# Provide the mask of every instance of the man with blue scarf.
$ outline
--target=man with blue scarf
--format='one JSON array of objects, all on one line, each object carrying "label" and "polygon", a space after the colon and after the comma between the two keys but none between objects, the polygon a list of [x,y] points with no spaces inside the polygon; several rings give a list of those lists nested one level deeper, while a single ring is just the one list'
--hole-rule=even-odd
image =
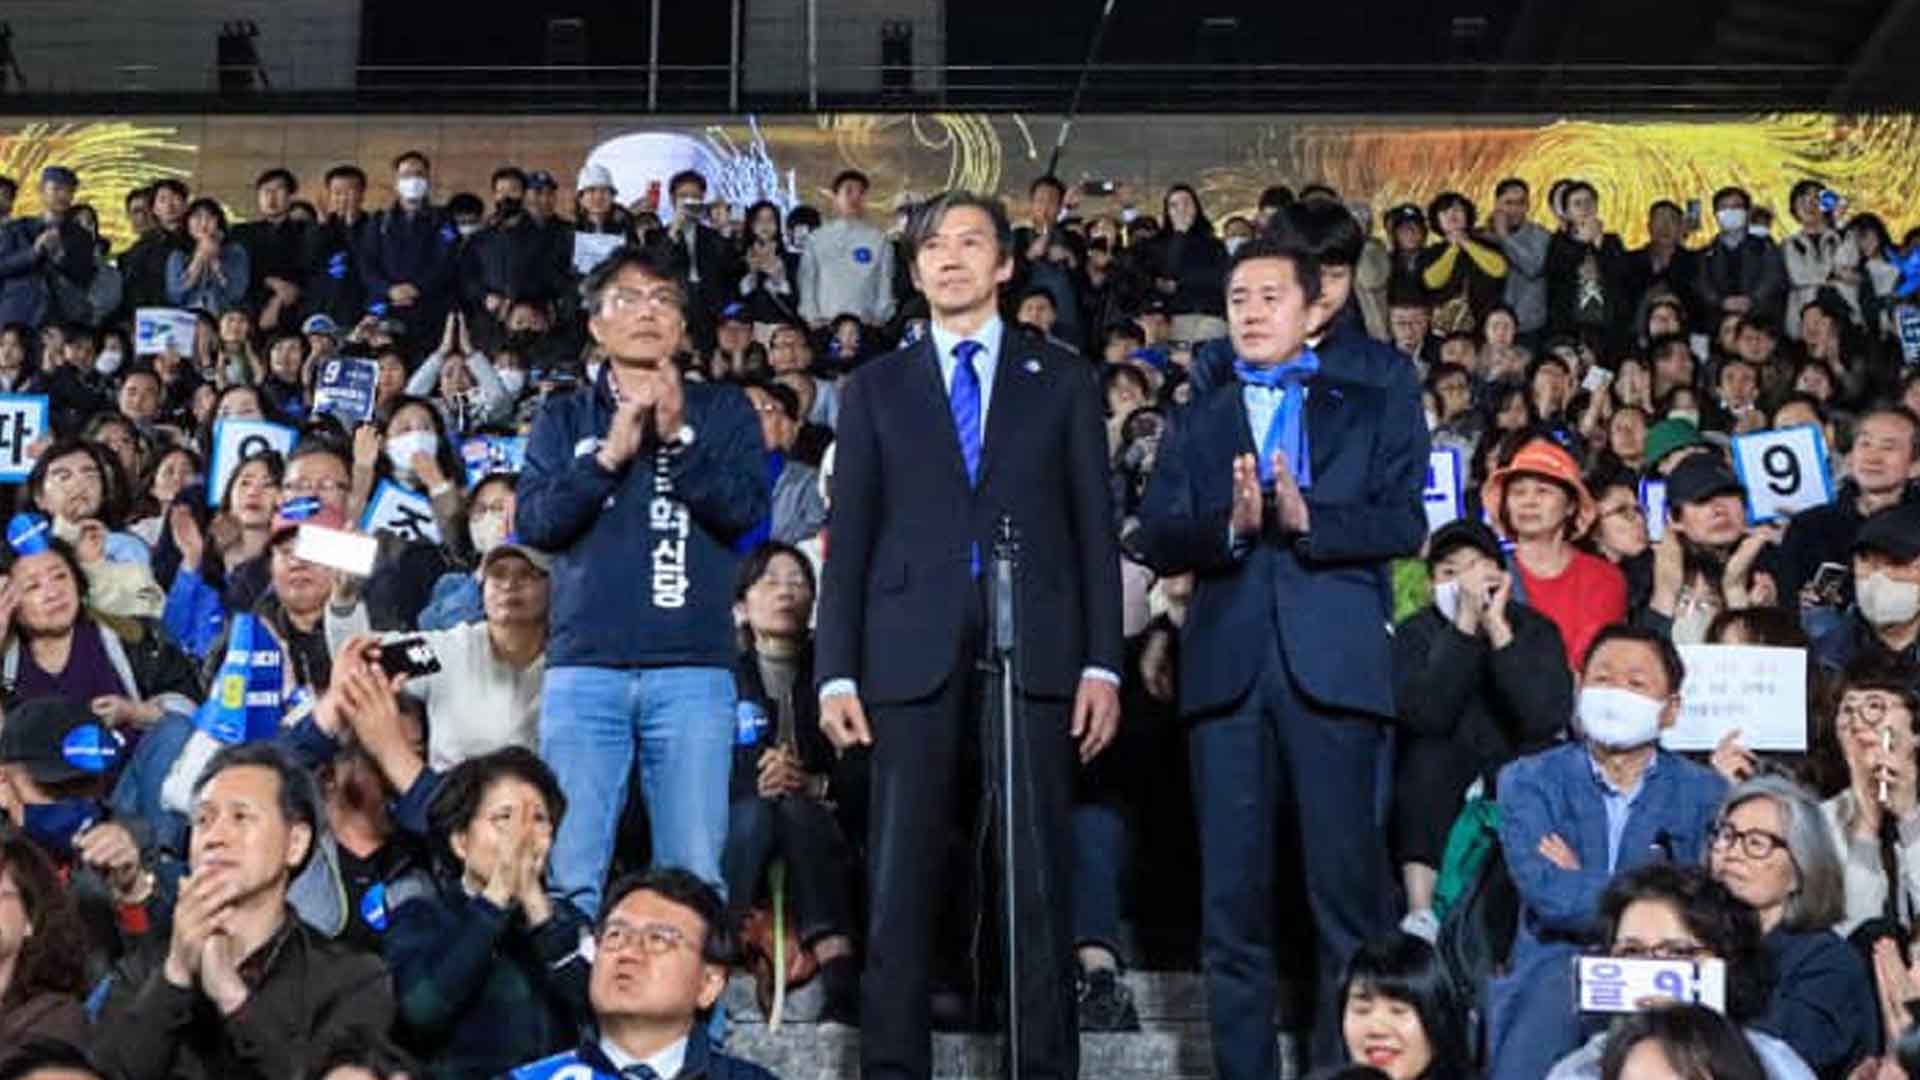
[{"label": "man with blue scarf", "polygon": [[1416,552],[1427,530],[1421,499],[1429,447],[1411,365],[1387,375],[1330,355],[1324,363],[1306,343],[1310,331],[1333,315],[1313,252],[1296,239],[1262,237],[1239,249],[1227,274],[1227,307],[1236,378],[1199,394],[1169,425],[1131,544],[1156,572],[1197,574],[1182,656],[1180,707],[1188,719],[1202,844],[1204,949],[1217,1073],[1228,1080],[1275,1075],[1274,897],[1277,843],[1299,843],[1319,942],[1320,1012],[1314,1041],[1318,1061],[1338,1060],[1339,977],[1355,947],[1393,927],[1393,899],[1384,834],[1386,724],[1392,717],[1389,560]]}]

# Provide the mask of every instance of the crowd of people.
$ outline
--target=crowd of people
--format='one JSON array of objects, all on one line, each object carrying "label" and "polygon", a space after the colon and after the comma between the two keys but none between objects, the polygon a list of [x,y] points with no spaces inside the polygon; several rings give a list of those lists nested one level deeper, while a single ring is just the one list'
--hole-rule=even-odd
[{"label": "crowd of people", "polygon": [[[1920,288],[1883,222],[1810,179],[1786,186],[1778,219],[1739,186],[1646,207],[1648,244],[1628,251],[1591,183],[1560,179],[1539,200],[1524,179],[1373,214],[1356,192],[1276,186],[1217,226],[1189,184],[1142,208],[1131,191],[1041,177],[1008,198],[952,192],[869,213],[863,173],[833,177],[830,207],[726,206],[690,171],[644,200],[589,164],[568,202],[551,172],[502,166],[485,193],[438,193],[426,154],[391,162],[391,205],[369,210],[367,173],[341,163],[309,194],[285,167],[261,172],[246,222],[174,178],[123,194],[139,240],[113,251],[72,169],[44,169],[37,214],[13,217],[17,181],[0,176],[0,392],[46,400],[0,553],[0,1078],[767,1076],[726,1051],[728,976],[744,969],[797,1041],[828,1023],[860,1026],[867,1076],[928,1076],[930,1029],[993,1026],[1000,889],[1021,915],[1021,1076],[1075,1076],[1077,1032],[1138,1031],[1129,969],[1203,970],[1217,1074],[1264,1080],[1309,1061],[1332,1077],[1897,1078],[1920,981]],[[1807,716],[1802,752],[1755,750],[1733,729],[1708,753],[1667,750],[1694,649],[1722,644],[1800,650],[1807,677],[1770,706]],[[1019,525],[1021,877],[1003,884],[995,867],[987,598],[1002,519]],[[1718,963],[1725,996],[1601,1016],[1579,1007],[1579,957]],[[1737,439],[1811,427],[1832,497],[1780,517],[1758,514]],[[286,449],[239,449],[221,436],[243,420],[289,428]],[[413,531],[375,528],[389,489],[428,508]],[[374,372],[363,406],[323,390],[349,360]],[[153,310],[183,312],[192,334],[150,342]],[[1455,462],[1457,499],[1430,492],[1436,457]]]}]

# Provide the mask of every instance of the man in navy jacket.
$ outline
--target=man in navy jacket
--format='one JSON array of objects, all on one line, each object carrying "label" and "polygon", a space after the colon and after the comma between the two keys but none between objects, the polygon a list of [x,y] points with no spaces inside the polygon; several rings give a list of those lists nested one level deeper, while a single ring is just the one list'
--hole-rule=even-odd
[{"label": "man in navy jacket", "polygon": [[1018,750],[1015,903],[1022,947],[1019,1003],[1024,1025],[1017,1075],[1041,1079],[1077,1076],[1069,853],[1074,767],[1101,752],[1116,730],[1122,649],[1118,550],[1112,530],[1107,454],[1096,385],[1082,359],[1000,320],[995,293],[1013,272],[1012,230],[997,202],[964,192],[949,192],[931,200],[915,218],[910,244],[914,277],[929,301],[933,324],[923,341],[860,367],[847,381],[837,427],[831,538],[821,595],[817,656],[822,726],[837,746],[872,745],[869,954],[862,1006],[862,1073],[870,1078],[931,1075],[929,1000],[934,933],[942,895],[946,831],[977,764],[982,702],[994,698],[977,665],[987,648],[985,584],[998,522],[1004,514],[1018,531],[1017,681],[1024,694]]},{"label": "man in navy jacket", "polygon": [[728,787],[735,706],[731,604],[735,540],[769,512],[759,423],[738,387],[683,383],[672,357],[684,341],[686,293],[660,255],[624,248],[598,267],[583,285],[590,330],[609,358],[592,387],[549,402],[534,425],[517,495],[517,539],[555,555],[540,752],[567,791],[595,793],[579,800],[555,836],[551,872],[557,893],[591,915],[595,912],[636,757],[650,821],[655,865],[679,866],[717,883],[728,817]]},{"label": "man in navy jacket", "polygon": [[1296,820],[1319,942],[1322,1008],[1315,1039],[1318,1060],[1337,1060],[1339,976],[1358,944],[1391,928],[1393,904],[1383,826],[1386,725],[1393,716],[1389,560],[1416,552],[1426,531],[1422,500],[1428,446],[1412,366],[1376,373],[1356,358],[1318,357],[1305,345],[1310,328],[1332,316],[1314,255],[1299,240],[1262,237],[1240,249],[1228,274],[1228,316],[1238,380],[1214,387],[1175,417],[1164,440],[1132,543],[1154,569],[1164,574],[1195,571],[1196,587],[1182,645],[1181,712],[1193,721],[1191,739],[1202,847],[1204,947],[1217,1074],[1225,1078],[1271,1077],[1275,1072],[1274,855],[1282,820]]},{"label": "man in navy jacket", "polygon": [[372,303],[385,303],[391,315],[405,323],[411,339],[425,340],[442,326],[455,296],[455,278],[458,232],[452,220],[430,202],[430,162],[420,151],[407,151],[394,160],[396,203],[374,216],[371,227],[362,235],[358,262]]}]

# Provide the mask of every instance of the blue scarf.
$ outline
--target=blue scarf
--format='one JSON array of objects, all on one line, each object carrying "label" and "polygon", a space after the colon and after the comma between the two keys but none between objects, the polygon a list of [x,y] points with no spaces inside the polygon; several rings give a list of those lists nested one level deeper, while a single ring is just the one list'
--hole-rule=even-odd
[{"label": "blue scarf", "polygon": [[1317,375],[1320,369],[1320,360],[1311,349],[1305,349],[1295,361],[1277,365],[1256,365],[1237,358],[1234,363],[1235,372],[1243,385],[1279,391],[1284,395],[1269,423],[1257,455],[1257,465],[1263,486],[1273,483],[1272,455],[1277,451],[1284,454],[1298,485],[1304,491],[1312,486],[1310,449],[1304,417],[1305,383]]}]

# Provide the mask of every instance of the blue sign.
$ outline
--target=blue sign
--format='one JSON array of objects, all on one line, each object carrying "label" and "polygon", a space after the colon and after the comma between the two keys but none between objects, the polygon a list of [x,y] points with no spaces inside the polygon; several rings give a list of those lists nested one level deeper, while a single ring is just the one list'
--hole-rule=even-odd
[{"label": "blue sign", "polygon": [[375,388],[379,368],[375,361],[361,358],[338,357],[326,361],[316,382],[313,410],[315,414],[329,414],[340,418],[349,428],[372,420],[375,404]]},{"label": "blue sign", "polygon": [[739,700],[736,707],[735,742],[736,747],[750,747],[758,745],[769,726],[770,721],[766,710],[759,702],[746,700]]},{"label": "blue sign", "polygon": [[284,668],[280,646],[269,630],[250,612],[233,616],[223,661],[209,697],[194,717],[194,725],[222,744],[233,745],[275,736],[279,731],[283,708]]},{"label": "blue sign", "polygon": [[528,440],[522,436],[487,436],[471,436],[462,443],[462,456],[467,474],[467,485],[470,490],[489,474],[500,473],[518,474],[524,469]]},{"label": "blue sign", "polygon": [[1920,308],[1910,304],[1904,304],[1895,309],[1895,318],[1903,361],[1908,365],[1920,364]]}]

